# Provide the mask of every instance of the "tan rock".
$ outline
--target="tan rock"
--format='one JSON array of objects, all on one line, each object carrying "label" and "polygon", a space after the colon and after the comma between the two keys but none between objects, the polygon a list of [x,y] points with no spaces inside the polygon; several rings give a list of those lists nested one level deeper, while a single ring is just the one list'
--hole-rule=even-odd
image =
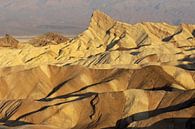
[{"label": "tan rock", "polygon": [[176,26],[170,25],[166,23],[158,23],[144,22],[131,25],[116,20],[99,11],[95,11],[92,15],[89,26],[86,30],[77,36],[70,40],[63,36],[53,33],[48,33],[33,39],[25,43],[20,43],[8,35],[0,40],[0,128],[7,129],[118,129],[135,128],[140,129],[144,128],[153,129],[191,129],[195,128],[195,110],[194,106],[195,98],[195,60],[195,26],[190,24],[183,24]]}]

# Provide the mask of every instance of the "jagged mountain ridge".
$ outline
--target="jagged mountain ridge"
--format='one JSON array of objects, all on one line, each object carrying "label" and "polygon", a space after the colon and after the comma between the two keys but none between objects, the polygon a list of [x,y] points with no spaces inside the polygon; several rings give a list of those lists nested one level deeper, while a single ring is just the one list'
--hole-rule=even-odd
[{"label": "jagged mountain ridge", "polygon": [[[99,9],[121,20],[125,21],[129,23],[135,23],[145,21],[154,21],[158,22],[161,21],[165,21],[173,24],[186,23],[193,23],[194,15],[194,8],[195,2],[192,0],[163,0],[165,1],[157,0],[143,0],[139,1],[135,0],[125,0],[118,2],[118,0],[107,1],[101,0],[96,0],[92,1],[84,2],[80,0],[75,1],[61,0],[24,0],[16,0],[18,1],[10,0],[1,0],[0,11],[1,20],[0,18],[1,26],[0,24],[1,35],[8,33],[15,35],[31,35],[49,32],[51,31],[62,32],[66,34],[77,34],[85,29],[87,25],[89,18],[94,9]],[[56,8],[58,9],[56,12]]]},{"label": "jagged mountain ridge", "polygon": [[16,48],[0,46],[0,128],[10,129],[11,128],[18,129],[22,128],[27,129],[101,129],[128,129],[133,128],[142,129],[146,128],[151,129],[178,128],[189,129],[195,127],[194,121],[195,113],[194,105],[195,99],[195,85],[194,58],[195,52],[194,31],[195,27],[191,24],[182,24],[177,26],[173,26],[166,23],[154,23],[144,22],[131,25],[118,21],[99,11],[95,11],[92,16],[89,26],[86,30],[74,38],[59,44],[53,45],[49,44],[42,46],[34,46],[28,41],[24,43],[19,42]]},{"label": "jagged mountain ridge", "polygon": [[[156,64],[184,65],[189,62],[190,64],[190,60],[182,60],[193,54],[195,45],[193,31],[194,33],[194,25],[188,24],[182,24],[178,26],[172,26],[168,24],[164,23],[141,23],[130,25],[125,23],[119,22],[113,19],[100,11],[96,11],[93,15],[88,29],[71,40],[67,42],[63,43],[59,45],[50,45],[36,48],[28,44],[20,44],[18,49],[11,50],[8,48],[1,48],[2,51],[0,61],[0,66],[10,66],[21,65],[36,66],[42,64],[50,64],[59,65],[72,64],[76,65],[77,64],[86,65],[90,67],[109,64],[109,66],[116,65],[131,65],[135,66],[146,65],[153,63]],[[189,66],[185,65],[190,69],[194,69]],[[13,56],[6,56],[4,55],[15,55]]]}]

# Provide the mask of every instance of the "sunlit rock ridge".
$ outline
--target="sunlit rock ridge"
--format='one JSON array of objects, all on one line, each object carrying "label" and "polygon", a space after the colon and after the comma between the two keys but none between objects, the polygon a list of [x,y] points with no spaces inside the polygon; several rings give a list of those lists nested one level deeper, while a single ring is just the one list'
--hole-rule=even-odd
[{"label": "sunlit rock ridge", "polygon": [[88,27],[84,32],[73,38],[67,38],[57,34],[51,33],[36,37],[25,42],[18,41],[12,37],[8,35],[0,39],[0,128],[5,129],[110,129],[167,129],[165,128],[174,129],[178,128],[185,129],[191,129],[195,128],[195,71],[195,25],[189,24],[181,24],[177,26],[170,25],[166,23],[156,23],[144,22],[131,25],[116,20],[97,10],[93,13]]}]

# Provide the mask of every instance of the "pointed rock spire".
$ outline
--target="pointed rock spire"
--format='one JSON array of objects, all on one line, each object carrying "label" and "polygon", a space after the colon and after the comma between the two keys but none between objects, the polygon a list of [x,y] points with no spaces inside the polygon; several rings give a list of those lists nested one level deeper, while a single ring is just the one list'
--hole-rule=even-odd
[{"label": "pointed rock spire", "polygon": [[102,12],[98,10],[97,10],[93,12],[90,22],[90,25],[89,26],[94,29],[98,29],[98,28],[100,29],[107,30],[113,26],[115,22],[115,20],[114,20],[109,16]]}]

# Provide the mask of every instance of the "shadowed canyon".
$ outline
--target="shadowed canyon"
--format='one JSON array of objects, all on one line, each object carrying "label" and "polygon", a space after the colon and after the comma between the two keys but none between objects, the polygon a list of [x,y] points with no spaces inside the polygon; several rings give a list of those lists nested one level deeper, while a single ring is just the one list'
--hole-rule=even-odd
[{"label": "shadowed canyon", "polygon": [[33,38],[27,41],[22,42],[7,34],[0,39],[0,128],[3,129],[195,129],[195,25],[191,24],[180,24],[176,26],[170,25],[166,23],[159,23],[145,22],[133,24],[129,24],[118,21],[114,19],[99,10],[93,12],[89,25],[85,31],[72,38],[66,37],[58,33],[47,33]]}]

